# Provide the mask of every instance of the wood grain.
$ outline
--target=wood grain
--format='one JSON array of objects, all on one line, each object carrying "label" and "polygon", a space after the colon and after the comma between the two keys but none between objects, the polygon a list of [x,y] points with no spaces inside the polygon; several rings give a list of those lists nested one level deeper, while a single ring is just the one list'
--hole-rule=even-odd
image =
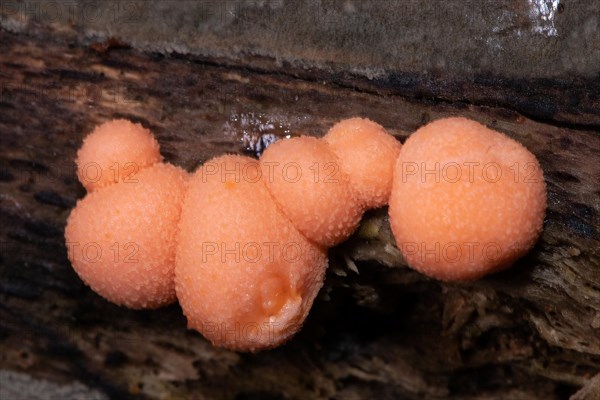
[{"label": "wood grain", "polygon": [[[282,71],[272,73],[179,56],[170,57],[123,48],[85,48],[49,35],[45,38],[0,32],[0,213],[1,217],[0,312],[0,367],[61,383],[76,381],[115,398],[274,398],[357,398],[564,399],[590,382],[578,398],[594,398],[598,386],[592,379],[600,370],[600,134],[573,115],[573,125],[536,122],[510,109],[448,101],[413,100],[372,87],[368,92],[318,79],[301,79]],[[85,194],[73,171],[73,160],[84,135],[99,123],[118,116],[141,122],[156,133],[166,160],[192,171],[205,160],[223,153],[241,153],[261,135],[306,134],[321,136],[338,119],[356,115],[366,116],[382,124],[401,141],[427,121],[444,116],[461,115],[476,119],[520,141],[539,158],[548,184],[548,211],[543,235],[532,252],[511,269],[473,283],[442,285],[406,268],[393,242],[385,210],[370,211],[356,235],[331,251],[331,266],[325,284],[301,333],[282,348],[255,354],[240,354],[213,347],[198,334],[188,330],[178,305],[155,311],[131,311],[114,306],[94,294],[76,277],[67,260],[62,230],[71,207]]]}]

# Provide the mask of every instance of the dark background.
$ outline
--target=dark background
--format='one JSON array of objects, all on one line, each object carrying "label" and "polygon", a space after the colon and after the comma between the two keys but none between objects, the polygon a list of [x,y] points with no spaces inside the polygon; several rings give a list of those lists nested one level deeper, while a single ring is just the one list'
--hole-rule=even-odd
[{"label": "dark background", "polygon": [[[600,394],[600,4],[596,1],[283,1],[1,1],[0,11],[0,399],[210,398],[325,399],[399,398],[506,399],[598,399]],[[336,120],[357,115],[373,118],[402,141],[415,129],[435,118],[457,115],[473,118],[520,141],[539,158],[548,186],[548,209],[544,233],[535,248],[512,269],[471,283],[442,285],[406,268],[391,237],[385,209],[368,213],[356,235],[330,252],[331,265],[325,284],[302,331],[291,342],[275,350],[253,354],[241,354],[215,348],[187,326],[177,304],[155,312],[122,310],[97,296],[79,280],[67,261],[63,233],[68,212],[85,192],[74,176],[73,161],[82,139],[97,123],[119,116],[143,123],[155,132],[166,159],[191,171],[209,158],[226,152],[249,153],[262,135],[309,134],[321,137]]]}]

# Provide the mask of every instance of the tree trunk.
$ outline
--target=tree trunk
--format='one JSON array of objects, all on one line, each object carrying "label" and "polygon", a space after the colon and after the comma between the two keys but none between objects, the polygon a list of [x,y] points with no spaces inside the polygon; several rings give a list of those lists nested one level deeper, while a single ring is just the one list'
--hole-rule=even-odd
[{"label": "tree trunk", "polygon": [[[231,63],[218,58],[159,54],[132,49],[115,40],[84,46],[58,30],[37,26],[20,35],[0,29],[0,189],[1,241],[0,292],[0,398],[190,398],[357,399],[361,398],[552,399],[599,399],[600,359],[600,141],[598,80],[584,81],[577,89],[590,119],[556,100],[560,112],[531,119],[511,107],[508,100],[499,106],[421,96],[429,81],[419,81],[407,95],[387,84],[359,81],[361,90],[349,85],[350,78],[326,72],[276,68],[244,67],[242,62]],[[518,140],[539,158],[548,186],[548,208],[543,234],[534,249],[511,269],[471,283],[453,284],[435,282],[406,267],[391,237],[386,208],[369,212],[351,239],[330,251],[331,265],[323,288],[301,333],[281,348],[254,354],[241,354],[213,347],[196,332],[188,331],[178,304],[156,311],[132,311],[112,305],[95,294],[79,280],[67,260],[63,232],[68,212],[85,193],[74,173],[73,162],[83,137],[97,124],[119,116],[140,122],[156,134],[166,160],[191,171],[209,158],[228,152],[255,153],[262,135],[308,134],[321,137],[334,122],[357,114],[377,121],[402,141],[418,127],[435,118],[457,115],[475,119]],[[498,95],[522,105],[528,96],[518,89],[498,81]],[[481,84],[464,82],[459,87],[464,99],[481,99]],[[560,97],[552,80],[531,83],[538,94]]]}]

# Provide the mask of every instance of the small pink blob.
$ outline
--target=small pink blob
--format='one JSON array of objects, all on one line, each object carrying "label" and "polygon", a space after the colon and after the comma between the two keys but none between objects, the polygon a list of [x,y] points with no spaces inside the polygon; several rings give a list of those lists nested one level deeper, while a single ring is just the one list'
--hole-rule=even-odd
[{"label": "small pink blob", "polygon": [[163,160],[157,142],[150,131],[142,126],[123,119],[109,121],[98,126],[85,138],[82,146],[77,153],[77,172],[79,180],[89,192],[119,182],[131,183],[135,175],[141,170]]},{"label": "small pink blob", "polygon": [[348,174],[351,185],[365,209],[381,207],[388,203],[392,185],[394,166],[402,145],[380,125],[368,119],[358,118],[350,118],[339,122],[330,129],[324,139],[340,159],[342,169]]},{"label": "small pink blob", "polygon": [[341,161],[325,141],[312,137],[304,136],[277,141],[266,149],[260,160],[263,180],[278,206],[300,232],[310,240],[324,247],[330,247],[347,239],[358,226],[363,210],[359,200],[351,188],[349,175],[342,169]]}]

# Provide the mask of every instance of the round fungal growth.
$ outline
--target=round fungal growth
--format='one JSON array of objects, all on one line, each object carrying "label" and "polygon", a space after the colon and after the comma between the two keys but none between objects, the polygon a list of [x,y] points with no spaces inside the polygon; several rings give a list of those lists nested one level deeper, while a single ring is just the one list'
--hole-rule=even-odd
[{"label": "round fungal growth", "polygon": [[157,142],[150,131],[139,125],[123,119],[117,119],[99,125],[85,138],[82,147],[78,150],[76,163],[78,178],[88,192],[119,182],[131,183],[139,171],[162,160]]},{"label": "round fungal growth", "polygon": [[278,346],[297,332],[308,314],[314,299],[322,285],[327,262],[325,251],[307,240],[277,208],[261,178],[261,169],[257,161],[247,157],[227,155],[209,161],[192,175],[182,209],[176,261],[176,295],[188,320],[188,326],[199,331],[215,345],[242,351],[253,351]]},{"label": "round fungal growth", "polygon": [[98,294],[114,303],[136,309],[161,307],[175,301],[174,272],[177,228],[186,187],[187,173],[180,168],[167,164],[159,163],[143,170],[132,177],[133,182],[111,185],[87,194],[75,207],[68,218],[65,235],[69,259],[80,278]]},{"label": "round fungal growth", "polygon": [[340,160],[325,141],[312,137],[303,136],[279,141],[269,146],[260,159],[263,179],[278,206],[300,232],[310,240],[324,247],[330,247],[341,242],[351,235],[360,221],[363,210],[359,200],[352,189],[348,175],[342,170]]},{"label": "round fungal growth", "polygon": [[342,169],[348,174],[352,187],[365,208],[375,208],[385,206],[388,202],[392,185],[394,166],[402,145],[380,125],[368,119],[358,118],[351,118],[339,122],[332,127],[324,138],[341,161]]},{"label": "round fungal growth", "polygon": [[546,207],[546,189],[542,171],[535,156],[519,143],[474,121],[463,118],[448,118],[435,121],[421,128],[411,135],[403,146],[396,164],[389,211],[391,227],[399,248],[410,267],[434,278],[451,281],[472,280],[507,267],[527,252],[535,243],[541,231]]}]

